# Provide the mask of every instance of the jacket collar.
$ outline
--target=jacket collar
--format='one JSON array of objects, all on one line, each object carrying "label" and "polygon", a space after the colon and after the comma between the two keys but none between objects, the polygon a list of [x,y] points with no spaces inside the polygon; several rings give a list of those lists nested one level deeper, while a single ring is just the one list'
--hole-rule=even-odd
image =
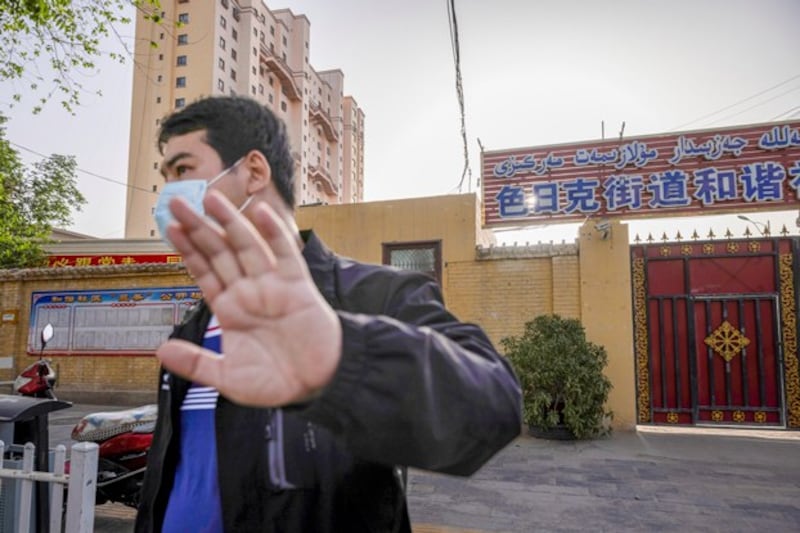
[{"label": "jacket collar", "polygon": [[304,244],[302,254],[307,264],[314,282],[320,292],[329,304],[333,305],[337,302],[334,271],[335,269],[336,257],[312,230],[300,231]]}]

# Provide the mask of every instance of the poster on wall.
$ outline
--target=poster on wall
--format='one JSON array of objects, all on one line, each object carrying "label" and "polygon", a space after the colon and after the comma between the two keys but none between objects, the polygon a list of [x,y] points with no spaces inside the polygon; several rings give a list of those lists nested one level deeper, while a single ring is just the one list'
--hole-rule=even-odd
[{"label": "poster on wall", "polygon": [[482,152],[482,193],[484,226],[518,225],[582,221],[591,216],[642,217],[687,216],[761,210],[786,210],[800,207],[800,121],[785,122],[587,142]]},{"label": "poster on wall", "polygon": [[198,287],[182,287],[107,290],[57,291],[33,291],[29,326],[27,354],[38,355],[41,348],[40,331],[48,322],[54,326],[54,335],[44,350],[49,355],[124,355],[153,353],[160,344],[164,342],[187,310],[200,300],[202,296]]}]

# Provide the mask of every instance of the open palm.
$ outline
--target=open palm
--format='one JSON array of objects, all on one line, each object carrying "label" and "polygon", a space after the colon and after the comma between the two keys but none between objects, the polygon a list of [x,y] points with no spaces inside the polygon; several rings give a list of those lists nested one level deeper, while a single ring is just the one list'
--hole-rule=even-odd
[{"label": "open palm", "polygon": [[175,198],[169,203],[176,220],[168,229],[168,237],[183,257],[186,267],[197,283],[223,331],[222,357],[190,342],[174,339],[162,344],[156,354],[165,368],[188,379],[213,387],[229,399],[247,405],[271,407],[303,401],[316,393],[331,380],[339,361],[341,349],[341,327],[336,315],[317,290],[301,254],[296,238],[274,210],[264,202],[252,207],[252,224],[218,191],[210,191],[203,202],[208,217],[198,214],[183,199]]}]

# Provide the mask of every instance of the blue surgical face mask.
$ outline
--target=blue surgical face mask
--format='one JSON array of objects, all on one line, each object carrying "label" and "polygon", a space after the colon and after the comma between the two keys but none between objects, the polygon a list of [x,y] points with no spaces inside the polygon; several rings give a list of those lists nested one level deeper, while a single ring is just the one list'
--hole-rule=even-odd
[{"label": "blue surgical face mask", "polygon": [[[202,179],[180,180],[166,183],[159,196],[154,211],[154,218],[162,238],[168,245],[172,246],[166,235],[166,228],[174,219],[169,206],[170,200],[174,197],[181,197],[188,202],[193,209],[200,214],[204,214],[203,200],[208,188],[236,167],[244,158],[240,158],[233,164],[208,181]],[[239,209],[240,213],[245,209],[252,199],[250,195]]]}]

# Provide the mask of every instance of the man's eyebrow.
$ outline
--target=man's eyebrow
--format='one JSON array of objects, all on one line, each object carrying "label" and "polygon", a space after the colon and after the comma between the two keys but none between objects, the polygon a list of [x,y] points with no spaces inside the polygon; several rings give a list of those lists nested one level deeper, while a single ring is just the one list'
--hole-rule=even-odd
[{"label": "man's eyebrow", "polygon": [[165,179],[167,170],[174,166],[180,159],[191,156],[191,154],[187,152],[179,152],[161,165],[160,169],[160,173]]}]

